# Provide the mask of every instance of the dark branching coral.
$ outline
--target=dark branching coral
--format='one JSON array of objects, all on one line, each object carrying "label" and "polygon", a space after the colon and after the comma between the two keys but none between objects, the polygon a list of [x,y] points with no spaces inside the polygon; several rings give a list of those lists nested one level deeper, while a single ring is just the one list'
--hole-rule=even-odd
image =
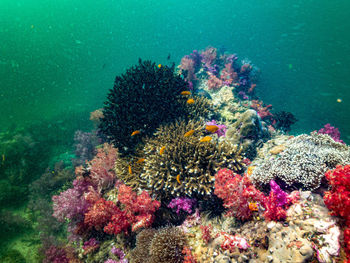
[{"label": "dark branching coral", "polygon": [[[212,141],[200,141],[204,136],[205,129],[201,122],[197,121],[179,121],[172,124],[159,127],[153,137],[146,140],[144,148],[138,152],[138,156],[131,160],[121,159],[117,159],[116,164],[116,173],[128,186],[145,188],[164,198],[187,195],[191,197],[198,195],[208,195],[212,192],[214,177],[219,168],[228,167],[236,172],[240,172],[242,167],[240,151],[233,145],[225,141],[218,142],[214,135]],[[190,131],[194,131],[192,135],[185,137],[184,134]],[[136,163],[140,158],[144,158],[143,163]]]},{"label": "dark branching coral", "polygon": [[276,122],[275,127],[276,125],[276,128],[281,130],[284,132],[289,132],[291,129],[291,125],[293,125],[297,120],[293,114],[289,112],[282,111],[274,114],[274,119]]},{"label": "dark branching coral", "polygon": [[173,263],[178,263],[183,262],[184,257],[182,253],[183,248],[186,244],[186,239],[184,234],[182,230],[178,228],[174,227],[168,227],[158,230],[150,229],[144,230],[138,234],[136,244],[136,248],[132,251],[131,256],[131,262],[136,263],[158,263],[162,262]]},{"label": "dark branching coral", "polygon": [[[136,145],[141,142],[141,138],[146,135],[150,136],[159,125],[173,121],[181,116],[186,118],[199,114],[206,114],[200,110],[209,103],[203,99],[191,105],[186,104],[187,98],[179,94],[183,91],[188,90],[188,84],[180,76],[175,74],[174,67],[162,66],[156,66],[156,64],[149,61],[143,61],[140,59],[139,64],[127,70],[126,73],[116,77],[113,88],[110,90],[103,109],[103,117],[99,126],[100,131],[105,135],[108,141],[114,143],[121,153],[131,153]],[[134,131],[141,131],[136,136],[130,136]]]}]

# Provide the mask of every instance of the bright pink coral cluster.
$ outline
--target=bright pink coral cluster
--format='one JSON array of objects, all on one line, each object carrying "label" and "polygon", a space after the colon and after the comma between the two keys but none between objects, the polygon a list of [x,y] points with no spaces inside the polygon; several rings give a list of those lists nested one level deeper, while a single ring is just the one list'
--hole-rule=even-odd
[{"label": "bright pink coral cluster", "polygon": [[228,209],[226,216],[233,216],[242,220],[247,220],[252,216],[252,212],[249,207],[249,202],[257,202],[263,205],[265,197],[262,192],[256,189],[247,176],[242,176],[238,174],[234,174],[234,172],[228,169],[221,169],[215,176],[215,187],[214,194],[223,200],[224,203],[223,206]]},{"label": "bright pink coral cluster", "polygon": [[350,203],[350,165],[340,166],[340,165],[335,168],[337,169],[327,171],[325,175],[331,187],[330,191],[325,192],[324,201],[327,207],[331,210],[333,215],[339,216],[345,219],[347,227],[344,232],[344,245],[348,260],[350,262]]}]

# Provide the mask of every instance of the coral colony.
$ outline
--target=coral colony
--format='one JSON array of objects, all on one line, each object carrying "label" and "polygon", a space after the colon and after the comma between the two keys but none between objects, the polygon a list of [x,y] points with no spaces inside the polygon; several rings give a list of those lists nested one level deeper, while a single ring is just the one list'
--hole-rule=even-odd
[{"label": "coral colony", "polygon": [[296,119],[291,112],[275,112],[272,105],[264,103],[257,95],[259,69],[248,60],[240,60],[236,54],[220,53],[214,46],[185,56],[177,68],[140,60],[138,64],[117,77],[102,110],[95,111],[92,116],[96,130],[89,133],[76,132],[76,145],[75,178],[71,187],[52,197],[53,216],[68,226],[68,241],[52,242],[45,245],[44,262],[167,263],[234,262],[350,262],[350,149],[341,139],[339,130],[328,124],[317,132],[295,136],[287,135]]}]

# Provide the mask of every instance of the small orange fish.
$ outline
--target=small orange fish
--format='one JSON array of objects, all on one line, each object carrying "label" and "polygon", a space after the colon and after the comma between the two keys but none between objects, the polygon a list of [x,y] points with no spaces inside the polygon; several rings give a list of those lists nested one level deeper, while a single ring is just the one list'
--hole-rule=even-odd
[{"label": "small orange fish", "polygon": [[163,66],[160,64],[158,64],[158,68],[161,68]]},{"label": "small orange fish", "polygon": [[145,158],[142,158],[138,159],[139,160],[135,163],[139,163],[137,164],[144,162],[145,160]]},{"label": "small orange fish", "polygon": [[189,91],[183,91],[182,90],[181,95],[191,95],[191,92]]},{"label": "small orange fish", "polygon": [[206,130],[210,132],[214,133],[220,128],[218,126],[214,125],[206,125]]},{"label": "small orange fish", "polygon": [[161,148],[159,152],[160,156],[161,155],[163,154],[165,150],[165,146],[161,147]]},{"label": "small orange fish", "polygon": [[202,138],[201,137],[200,142],[210,142],[212,139],[212,137],[208,136],[206,136]]},{"label": "small orange fish", "polygon": [[191,130],[187,132],[184,134],[184,137],[189,137],[194,134],[195,130]]},{"label": "small orange fish", "polygon": [[187,104],[194,104],[195,101],[193,101],[195,100],[191,98],[187,100]]},{"label": "small orange fish", "polygon": [[129,164],[128,170],[129,174],[133,175],[132,174],[132,169],[130,165]]},{"label": "small orange fish", "polygon": [[249,209],[252,211],[258,211],[258,206],[256,202],[249,202]]},{"label": "small orange fish", "polygon": [[180,178],[180,174],[178,174],[176,178],[177,181],[180,185],[181,183]]},{"label": "small orange fish", "polygon": [[134,135],[140,134],[140,130],[136,130],[132,132],[131,136],[135,136]]},{"label": "small orange fish", "polygon": [[249,175],[253,174],[252,173],[255,168],[255,166],[249,166],[247,170],[247,174]]}]

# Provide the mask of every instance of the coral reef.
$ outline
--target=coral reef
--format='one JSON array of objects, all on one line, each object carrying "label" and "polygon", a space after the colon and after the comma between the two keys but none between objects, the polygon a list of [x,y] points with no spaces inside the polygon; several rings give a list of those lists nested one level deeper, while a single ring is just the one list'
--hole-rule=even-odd
[{"label": "coral reef", "polygon": [[[106,136],[108,141],[113,143],[121,153],[130,153],[145,135],[152,135],[155,129],[161,124],[173,121],[178,118],[182,117],[187,118],[188,114],[193,111],[193,107],[186,107],[186,103],[180,93],[189,89],[187,82],[174,73],[174,64],[172,67],[164,66],[157,67],[155,63],[139,60],[139,64],[127,70],[126,73],[116,77],[114,87],[109,92],[107,100],[103,109],[103,117],[99,126],[100,131]],[[135,130],[139,133],[135,136],[131,136]]]},{"label": "coral reef", "polygon": [[220,198],[224,200],[224,207],[227,209],[226,216],[233,216],[241,220],[247,220],[251,218],[252,214],[252,210],[249,205],[252,202],[257,202],[263,206],[265,197],[261,192],[254,187],[247,176],[243,176],[243,177],[238,174],[234,174],[231,170],[225,169],[221,169],[215,176],[215,187],[214,194]]},{"label": "coral reef", "polygon": [[320,134],[328,134],[334,141],[339,142],[344,144],[344,143],[340,138],[340,134],[339,129],[332,126],[328,123],[329,124],[324,124],[326,125],[317,132]]},{"label": "coral reef", "polygon": [[226,137],[234,144],[240,144],[246,157],[251,158],[255,157],[256,153],[256,145],[269,137],[269,133],[265,123],[261,121],[261,119],[256,111],[250,109],[244,112],[237,121],[232,124],[228,129],[226,133]]},{"label": "coral reef", "polygon": [[[198,194],[203,195],[207,195],[211,193],[213,187],[214,175],[220,167],[227,167],[237,172],[241,171],[242,168],[240,152],[236,147],[224,141],[218,143],[214,137],[204,137],[204,128],[201,122],[190,121],[190,122],[181,121],[165,126],[159,127],[155,133],[153,138],[148,139],[139,157],[135,158],[133,163],[121,159],[116,161],[116,174],[128,185],[139,187],[139,185],[147,189],[154,190],[156,195],[166,197],[187,195],[192,196]],[[139,158],[144,158],[142,165],[136,162]],[[186,136],[187,131],[192,134]],[[209,141],[200,140],[204,138]],[[139,180],[136,184],[134,180]]]},{"label": "coral reef", "polygon": [[253,182],[259,185],[267,184],[272,180],[280,180],[285,184],[284,187],[301,187],[304,189],[315,189],[319,187],[326,171],[334,168],[339,164],[345,164],[350,162],[350,151],[348,146],[336,142],[327,135],[314,133],[307,135],[305,134],[289,139],[285,144],[286,149],[275,158],[265,161],[260,165],[258,161],[254,164],[256,167],[250,176]]}]

